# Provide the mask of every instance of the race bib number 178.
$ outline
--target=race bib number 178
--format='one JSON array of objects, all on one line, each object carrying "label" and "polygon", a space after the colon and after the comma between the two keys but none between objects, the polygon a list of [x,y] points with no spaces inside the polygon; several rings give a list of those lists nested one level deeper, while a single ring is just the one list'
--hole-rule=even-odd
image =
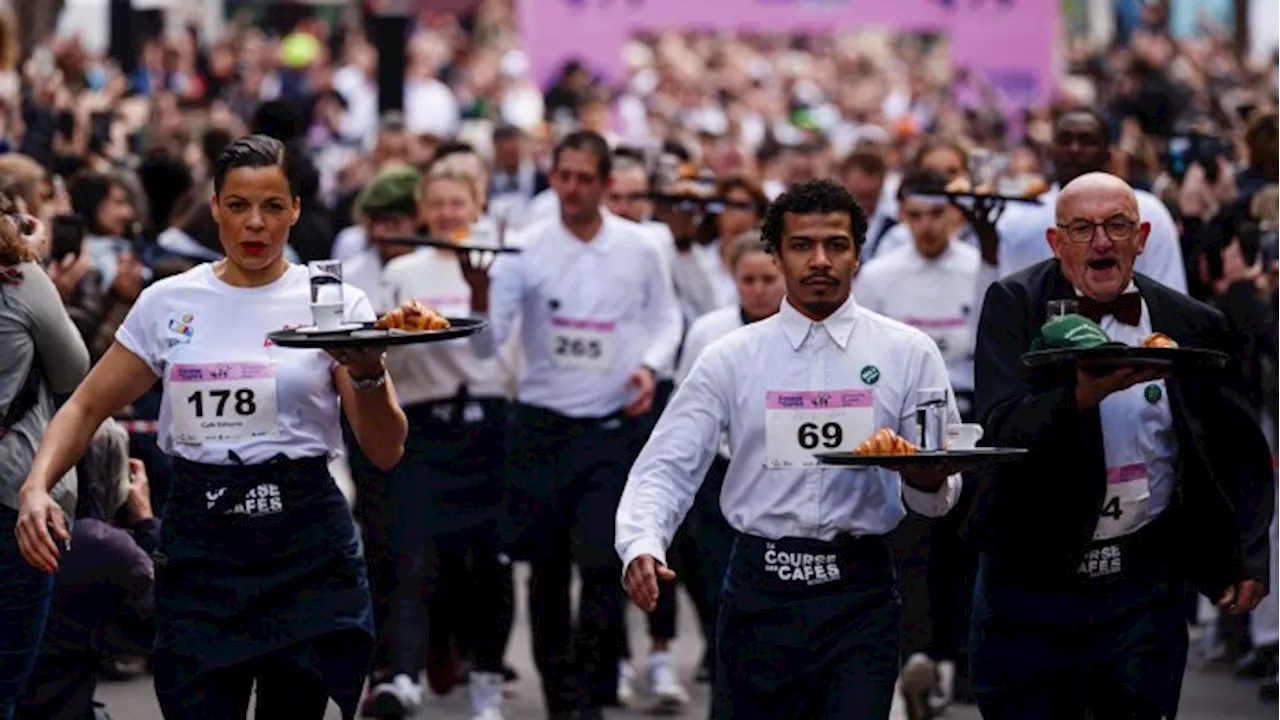
[{"label": "race bib number 178", "polygon": [[766,398],[766,466],[772,468],[810,467],[818,465],[814,453],[852,450],[874,432],[874,411],[872,390],[836,391],[769,391]]},{"label": "race bib number 178", "polygon": [[272,437],[278,434],[277,417],[276,366],[271,363],[213,363],[193,365],[181,364],[172,366],[166,391],[172,416],[171,435],[175,442],[187,444],[234,441],[257,437]]}]

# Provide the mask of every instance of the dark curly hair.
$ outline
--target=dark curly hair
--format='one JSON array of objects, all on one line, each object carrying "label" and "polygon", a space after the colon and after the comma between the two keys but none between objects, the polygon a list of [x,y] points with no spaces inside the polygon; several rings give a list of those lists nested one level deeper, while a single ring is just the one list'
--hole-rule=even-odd
[{"label": "dark curly hair", "polygon": [[782,240],[784,218],[787,213],[806,214],[848,213],[856,252],[860,254],[866,235],[868,223],[867,214],[857,201],[843,186],[826,179],[816,179],[794,186],[774,200],[767,210],[761,231],[768,253],[777,253]]}]

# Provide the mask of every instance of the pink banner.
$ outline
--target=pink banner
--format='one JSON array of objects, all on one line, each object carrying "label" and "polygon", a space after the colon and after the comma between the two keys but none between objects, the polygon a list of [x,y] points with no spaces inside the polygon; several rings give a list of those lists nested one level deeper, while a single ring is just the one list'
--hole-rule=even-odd
[{"label": "pink banner", "polygon": [[979,71],[1017,106],[1048,97],[1053,87],[1059,46],[1060,13],[1058,0],[518,0],[524,49],[530,56],[532,76],[544,86],[552,81],[564,63],[576,58],[611,82],[626,77],[621,48],[636,31],[670,29],[721,31],[821,33],[883,29],[911,32],[935,32],[948,37],[954,66]]}]

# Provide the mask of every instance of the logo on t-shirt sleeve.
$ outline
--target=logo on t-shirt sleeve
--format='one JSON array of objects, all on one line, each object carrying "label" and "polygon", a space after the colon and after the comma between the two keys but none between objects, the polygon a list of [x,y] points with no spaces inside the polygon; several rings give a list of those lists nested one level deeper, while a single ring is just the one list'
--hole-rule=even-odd
[{"label": "logo on t-shirt sleeve", "polygon": [[177,344],[190,343],[194,333],[194,315],[190,313],[183,313],[183,314],[171,317],[168,322],[168,328],[169,334],[167,338],[168,345],[171,347]]}]

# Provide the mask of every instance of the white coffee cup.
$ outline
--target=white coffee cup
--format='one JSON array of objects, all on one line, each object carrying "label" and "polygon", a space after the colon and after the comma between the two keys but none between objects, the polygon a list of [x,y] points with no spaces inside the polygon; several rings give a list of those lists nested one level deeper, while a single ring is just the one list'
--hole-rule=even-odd
[{"label": "white coffee cup", "polygon": [[320,330],[333,330],[338,328],[344,323],[344,303],[338,302],[336,303],[314,303],[310,305],[315,327]]},{"label": "white coffee cup", "polygon": [[981,425],[972,423],[964,423],[960,424],[950,424],[947,428],[947,448],[952,449],[973,449],[984,434],[984,430]]}]

